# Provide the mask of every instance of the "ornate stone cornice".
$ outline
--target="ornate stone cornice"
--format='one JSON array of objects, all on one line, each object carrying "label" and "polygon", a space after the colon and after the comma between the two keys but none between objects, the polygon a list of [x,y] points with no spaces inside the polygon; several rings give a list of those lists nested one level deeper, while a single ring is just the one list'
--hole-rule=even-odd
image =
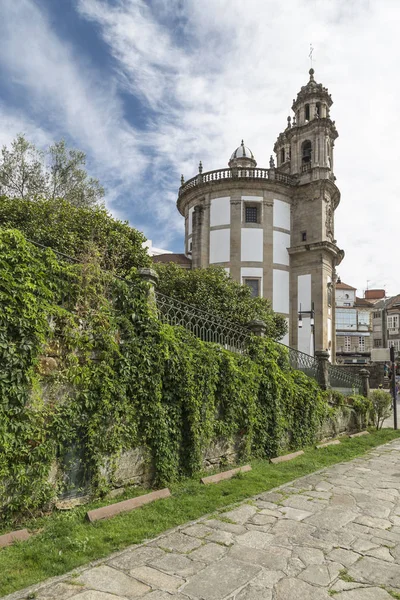
[{"label": "ornate stone cornice", "polygon": [[340,264],[344,257],[344,250],[338,248],[338,246],[332,242],[326,241],[319,242],[306,244],[299,246],[292,247],[287,250],[290,255],[295,255],[304,254],[308,252],[321,252],[328,254],[333,258],[335,262],[335,266]]}]

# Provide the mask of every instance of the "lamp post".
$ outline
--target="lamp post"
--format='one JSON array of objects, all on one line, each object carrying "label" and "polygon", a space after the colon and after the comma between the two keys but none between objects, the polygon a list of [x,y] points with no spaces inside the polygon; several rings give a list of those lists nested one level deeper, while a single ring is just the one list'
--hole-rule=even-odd
[{"label": "lamp post", "polygon": [[309,315],[310,317],[310,323],[312,335],[313,345],[313,355],[315,355],[315,319],[314,302],[312,302],[311,305],[311,310],[307,311],[302,311],[301,302],[300,305],[300,309],[298,312],[298,327],[300,330],[303,326],[303,324],[302,319],[303,315]]}]

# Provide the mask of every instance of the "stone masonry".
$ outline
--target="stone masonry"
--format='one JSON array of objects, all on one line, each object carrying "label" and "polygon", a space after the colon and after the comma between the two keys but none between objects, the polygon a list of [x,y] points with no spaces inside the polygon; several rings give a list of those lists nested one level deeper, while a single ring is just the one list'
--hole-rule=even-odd
[{"label": "stone masonry", "polygon": [[223,512],[180,527],[140,546],[133,546],[108,558],[41,585],[7,596],[5,600],[15,600],[34,596],[38,600],[137,600],[225,600],[328,600],[333,596],[338,600],[391,600],[395,593],[400,594],[400,440],[396,440],[352,461],[336,465],[263,494]]}]

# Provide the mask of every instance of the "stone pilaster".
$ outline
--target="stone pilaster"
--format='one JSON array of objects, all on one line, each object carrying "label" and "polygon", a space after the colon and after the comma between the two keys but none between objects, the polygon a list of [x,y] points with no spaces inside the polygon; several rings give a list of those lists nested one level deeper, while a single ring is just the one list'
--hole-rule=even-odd
[{"label": "stone pilaster", "polygon": [[231,193],[231,198],[230,202],[231,206],[230,244],[230,274],[233,279],[241,283],[241,271],[240,267],[241,259],[241,237],[242,215],[242,211],[241,190],[236,190]]},{"label": "stone pilaster", "polygon": [[203,238],[204,216],[204,207],[201,205],[195,205],[193,215],[192,238],[192,267],[193,269],[202,267],[202,254]]}]

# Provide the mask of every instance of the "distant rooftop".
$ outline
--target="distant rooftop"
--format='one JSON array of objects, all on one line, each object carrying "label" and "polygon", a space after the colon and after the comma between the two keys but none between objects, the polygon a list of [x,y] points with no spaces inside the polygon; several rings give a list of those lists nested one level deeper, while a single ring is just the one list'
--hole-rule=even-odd
[{"label": "distant rooftop", "polygon": [[347,290],[351,290],[356,291],[356,288],[353,287],[349,285],[342,282],[338,282],[340,283],[336,283],[336,289]]}]

